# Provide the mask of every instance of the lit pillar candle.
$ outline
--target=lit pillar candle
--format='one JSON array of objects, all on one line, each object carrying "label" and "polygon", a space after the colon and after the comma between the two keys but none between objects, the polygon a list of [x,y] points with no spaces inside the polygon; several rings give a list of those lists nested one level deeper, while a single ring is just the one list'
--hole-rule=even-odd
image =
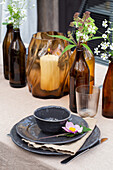
[{"label": "lit pillar candle", "polygon": [[60,76],[59,70],[58,63],[59,56],[48,54],[46,55],[45,55],[40,58],[41,74],[41,82],[40,82],[41,84],[40,85],[42,90],[50,91],[55,90],[59,88]]}]

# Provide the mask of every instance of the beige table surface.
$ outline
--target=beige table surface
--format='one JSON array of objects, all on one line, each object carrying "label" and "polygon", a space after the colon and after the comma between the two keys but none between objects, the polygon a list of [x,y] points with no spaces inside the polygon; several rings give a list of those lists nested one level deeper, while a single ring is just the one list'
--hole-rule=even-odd
[{"label": "beige table surface", "polygon": [[[2,68],[0,74],[0,170],[78,170],[113,170],[113,119],[109,119],[102,117],[101,112],[101,95],[100,97],[100,101],[98,113],[95,118],[97,119],[97,124],[101,131],[101,137],[108,137],[109,139],[107,142],[88,152],[75,159],[66,165],[61,165],[60,161],[67,157],[65,156],[48,156],[31,153],[22,149],[14,144],[11,139],[7,135],[10,131],[13,125],[25,117],[33,114],[34,110],[39,107],[49,105],[57,105],[65,107],[69,110],[69,96],[62,97],[61,99],[49,99],[45,100],[33,97],[29,91],[27,86],[24,88],[19,89],[11,88],[8,81],[4,79],[2,73]],[[96,85],[101,85],[103,81],[107,68],[108,67],[96,64]]]}]

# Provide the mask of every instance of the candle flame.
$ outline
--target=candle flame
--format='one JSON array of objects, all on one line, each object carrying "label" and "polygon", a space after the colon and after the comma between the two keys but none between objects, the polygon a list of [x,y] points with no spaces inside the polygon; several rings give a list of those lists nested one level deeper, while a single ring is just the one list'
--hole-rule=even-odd
[{"label": "candle flame", "polygon": [[48,53],[50,53],[50,48],[48,48]]}]

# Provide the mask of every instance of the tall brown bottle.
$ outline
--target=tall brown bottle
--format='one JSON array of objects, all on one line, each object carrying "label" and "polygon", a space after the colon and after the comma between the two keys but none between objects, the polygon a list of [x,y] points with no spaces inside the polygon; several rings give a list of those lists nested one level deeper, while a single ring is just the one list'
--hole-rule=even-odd
[{"label": "tall brown bottle", "polygon": [[9,80],[10,86],[18,88],[20,87],[24,87],[26,85],[26,81],[25,64],[25,60],[26,50],[24,45],[21,39],[20,34],[20,29],[18,28],[16,29],[14,29],[14,34],[12,42],[9,48]]},{"label": "tall brown bottle", "polygon": [[95,59],[93,54],[87,49],[85,49],[85,59],[88,65],[90,72],[90,85],[94,85],[95,75]]},{"label": "tall brown bottle", "polygon": [[77,87],[81,85],[89,85],[90,79],[90,72],[87,64],[85,60],[84,53],[84,47],[77,47],[76,50],[76,54],[75,59],[70,70],[70,92],[69,96],[70,104],[70,110],[73,112],[77,113],[76,102],[76,95],[75,91],[76,87]]},{"label": "tall brown bottle", "polygon": [[113,62],[112,60],[110,64],[109,62],[109,65],[107,73],[105,77],[104,84],[103,84],[102,99],[102,115],[105,117],[109,118],[113,118]]},{"label": "tall brown bottle", "polygon": [[8,53],[9,47],[13,38],[13,25],[12,24],[8,24],[7,27],[7,31],[5,37],[3,41],[3,66],[4,78],[8,80],[9,78],[9,58]]}]

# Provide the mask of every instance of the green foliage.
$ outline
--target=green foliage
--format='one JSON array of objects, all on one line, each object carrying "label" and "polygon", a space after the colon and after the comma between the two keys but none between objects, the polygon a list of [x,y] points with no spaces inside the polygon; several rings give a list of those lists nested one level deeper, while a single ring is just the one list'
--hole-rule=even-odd
[{"label": "green foliage", "polygon": [[48,35],[48,36],[61,39],[65,40],[71,43],[76,45],[73,41],[66,37],[62,35]]},{"label": "green foliage", "polygon": [[[26,0],[9,0],[8,3],[6,11],[8,14],[9,15],[5,18],[5,22],[1,23],[4,25],[13,24],[14,28],[17,28],[22,24],[26,17],[26,9],[27,5],[26,4]],[[29,5],[30,1],[30,0],[27,1],[29,7],[30,3]]]},{"label": "green foliage", "polygon": [[[54,37],[62,39],[67,41],[71,44],[67,46],[62,53],[63,54],[67,51],[74,47],[78,46],[82,46],[81,45],[87,49],[92,53],[92,52],[89,46],[87,45],[86,44],[87,41],[89,41],[102,38],[103,37],[94,37],[95,34],[98,29],[95,24],[94,22],[95,22],[90,16],[90,11],[89,13],[88,11],[84,13],[82,18],[78,17],[79,15],[79,13],[75,13],[74,15],[74,19],[73,20],[70,24],[70,26],[74,28],[76,30],[75,32],[71,31],[73,32],[68,31],[68,38],[64,36],[56,35],[49,35],[50,37]],[[76,37],[76,40],[73,38]]]},{"label": "green foliage", "polygon": [[100,36],[98,37],[93,37],[87,40],[90,41],[91,40],[102,39],[102,37]]},{"label": "green foliage", "polygon": [[83,127],[83,132],[87,132],[92,130],[91,129],[86,127]]},{"label": "green foliage", "polygon": [[93,53],[89,46],[83,43],[81,45],[83,46],[93,54]]},{"label": "green foliage", "polygon": [[61,55],[62,55],[67,51],[71,49],[77,45],[67,45],[63,51]]}]

